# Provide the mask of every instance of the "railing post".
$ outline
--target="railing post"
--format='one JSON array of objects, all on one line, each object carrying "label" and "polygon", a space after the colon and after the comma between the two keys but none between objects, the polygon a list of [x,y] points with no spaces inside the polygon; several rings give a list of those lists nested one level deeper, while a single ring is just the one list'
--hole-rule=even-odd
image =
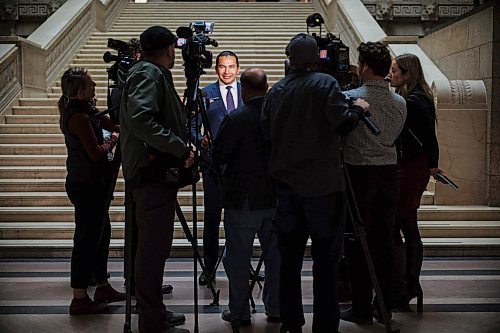
[{"label": "railing post", "polygon": [[437,114],[437,132],[440,149],[440,155],[439,166],[456,182],[460,189],[456,192],[444,184],[436,183],[434,201],[437,205],[483,205],[487,203],[487,180],[486,176],[487,164],[486,148],[487,140],[487,106],[486,89],[483,81],[477,80],[456,80],[450,81],[434,81],[432,87],[435,99]]}]

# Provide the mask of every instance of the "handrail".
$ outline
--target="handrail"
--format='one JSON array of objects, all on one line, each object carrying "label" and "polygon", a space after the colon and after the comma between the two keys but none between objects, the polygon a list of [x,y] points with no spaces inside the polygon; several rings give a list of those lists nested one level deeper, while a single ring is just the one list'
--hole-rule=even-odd
[{"label": "handrail", "polygon": [[[0,36],[0,44],[15,44],[18,62],[15,81],[22,86],[22,96],[26,97],[41,96],[47,96],[47,90],[57,79],[63,69],[76,53],[82,44],[91,34],[94,29],[104,31],[108,30],[116,17],[127,2],[122,0],[68,0],[27,38],[12,36]],[[15,94],[10,90],[4,88],[0,90],[0,112],[4,110],[19,93]],[[0,54],[0,78],[14,72],[6,63],[7,59]]]}]

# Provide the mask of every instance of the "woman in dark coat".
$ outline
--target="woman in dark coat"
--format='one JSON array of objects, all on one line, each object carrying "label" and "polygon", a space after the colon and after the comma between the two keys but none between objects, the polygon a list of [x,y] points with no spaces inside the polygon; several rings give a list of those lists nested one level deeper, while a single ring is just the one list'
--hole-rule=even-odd
[{"label": "woman in dark coat", "polygon": [[[395,229],[396,248],[402,248],[401,230],[405,240],[406,263],[404,272],[400,278],[395,281],[395,286],[399,286],[399,290],[395,290],[394,298],[396,306],[408,310],[408,302],[417,296],[417,311],[422,311],[423,293],[419,280],[423,257],[423,247],[417,223],[417,213],[422,195],[429,181],[430,175],[435,176],[438,171],[439,148],[435,130],[436,114],[432,92],[425,80],[421,64],[417,56],[410,54],[403,54],[395,58],[392,63],[389,75],[391,86],[396,88],[396,92],[403,96],[406,100],[407,106],[407,117],[402,131],[397,141],[398,153],[398,169],[400,186]],[[400,268],[395,267],[395,272]]]},{"label": "woman in dark coat", "polygon": [[[117,144],[119,127],[111,124],[108,116],[96,116],[97,110],[92,104],[95,97],[95,83],[84,68],[69,68],[63,75],[61,81],[62,95],[58,103],[60,115],[60,127],[63,132],[68,153],[66,164],[67,168],[66,191],[70,200],[75,208],[75,225],[74,242],[71,261],[71,286],[73,290],[73,298],[69,311],[70,315],[101,313],[106,310],[105,303],[125,300],[124,294],[118,292],[112,288],[107,279],[107,264],[111,230],[106,201],[112,174],[110,151]],[[94,300],[91,300],[87,293],[89,282],[94,275],[97,285],[94,295]],[[108,130],[111,134],[108,139],[104,140],[103,129]]]}]

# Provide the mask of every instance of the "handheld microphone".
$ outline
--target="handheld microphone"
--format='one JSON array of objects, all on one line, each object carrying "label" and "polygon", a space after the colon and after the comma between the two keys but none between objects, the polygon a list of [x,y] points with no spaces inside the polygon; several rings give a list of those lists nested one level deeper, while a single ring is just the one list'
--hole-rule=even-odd
[{"label": "handheld microphone", "polygon": [[458,190],[459,188],[456,184],[443,173],[440,170],[434,177],[436,180],[451,187],[454,190]]},{"label": "handheld microphone", "polygon": [[386,76],[383,80],[386,82],[390,83],[391,81],[390,77],[388,76]]}]

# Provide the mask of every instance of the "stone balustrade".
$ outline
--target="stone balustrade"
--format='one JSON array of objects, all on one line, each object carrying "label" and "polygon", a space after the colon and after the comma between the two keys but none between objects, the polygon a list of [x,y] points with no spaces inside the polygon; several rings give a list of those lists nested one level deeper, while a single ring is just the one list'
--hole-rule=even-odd
[{"label": "stone balustrade", "polygon": [[[15,73],[15,81],[22,87],[22,97],[46,96],[48,88],[58,79],[61,72],[77,51],[82,44],[90,35],[93,29],[107,30],[126,2],[121,0],[68,0],[33,33],[27,38],[12,36],[0,36],[0,44],[4,44],[2,49],[0,68],[0,77],[9,77]],[[8,106],[16,95],[12,89],[4,88],[0,92],[0,111]],[[14,56],[7,52],[8,45],[14,45],[18,61],[15,71],[10,64]]]},{"label": "stone balustrade", "polygon": [[14,44],[0,44],[0,110],[6,109],[10,102],[21,93],[22,86],[21,69],[21,56],[20,49]]}]

